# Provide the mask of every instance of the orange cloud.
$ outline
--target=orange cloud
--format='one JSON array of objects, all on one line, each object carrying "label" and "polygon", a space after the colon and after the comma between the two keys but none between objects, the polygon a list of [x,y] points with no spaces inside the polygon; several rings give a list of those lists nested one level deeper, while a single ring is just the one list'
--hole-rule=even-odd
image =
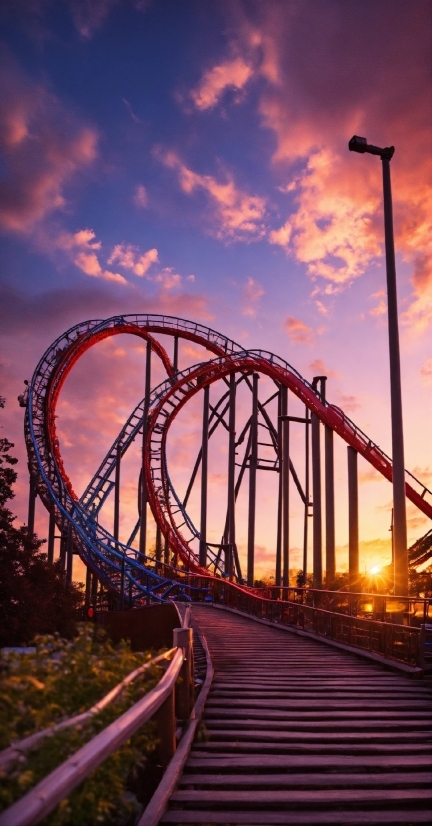
[{"label": "orange cloud", "polygon": [[204,74],[197,88],[191,92],[191,96],[196,108],[202,110],[213,108],[219,101],[226,89],[231,88],[240,91],[246,84],[253,74],[252,68],[242,57],[238,57],[213,67]]},{"label": "orange cloud", "polygon": [[210,197],[219,226],[215,233],[218,238],[228,237],[237,240],[253,237],[260,238],[265,234],[265,227],[263,223],[266,203],[264,198],[249,195],[237,188],[231,176],[227,174],[225,183],[221,183],[211,176],[198,174],[186,166],[174,152],[164,152],[156,149],[156,154],[167,167],[177,171],[181,188],[185,193],[190,194],[199,189],[204,190]]},{"label": "orange cloud", "polygon": [[95,130],[79,123],[76,119],[52,93],[26,76],[12,60],[3,56],[0,69],[0,85],[3,91],[0,107],[0,145],[4,153],[5,171],[0,186],[0,227],[8,231],[28,232],[49,214],[66,204],[65,187],[79,170],[91,163],[96,157],[98,136]]},{"label": "orange cloud", "polygon": [[300,320],[289,315],[284,322],[284,327],[289,336],[290,340],[294,343],[312,345],[315,343],[314,332],[312,328]]},{"label": "orange cloud", "polygon": [[363,193],[365,197],[360,199],[355,185],[349,192],[347,186],[344,167],[345,163],[334,153],[327,149],[312,154],[297,184],[297,209],[279,229],[271,232],[269,237],[270,243],[280,245],[307,267],[307,272],[314,278],[319,276],[333,283],[337,289],[361,274],[372,260],[381,253],[372,217],[378,205],[378,197],[375,192]]}]

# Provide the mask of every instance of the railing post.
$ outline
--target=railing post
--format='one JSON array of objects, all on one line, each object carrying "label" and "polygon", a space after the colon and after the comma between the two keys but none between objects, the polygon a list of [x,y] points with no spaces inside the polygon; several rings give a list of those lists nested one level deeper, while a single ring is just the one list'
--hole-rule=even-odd
[{"label": "railing post", "polygon": [[177,718],[183,722],[188,720],[193,707],[194,698],[193,693],[194,682],[193,677],[193,630],[190,628],[179,628],[173,630],[173,647],[183,648],[184,658],[178,681],[176,687],[175,698],[176,714]]}]

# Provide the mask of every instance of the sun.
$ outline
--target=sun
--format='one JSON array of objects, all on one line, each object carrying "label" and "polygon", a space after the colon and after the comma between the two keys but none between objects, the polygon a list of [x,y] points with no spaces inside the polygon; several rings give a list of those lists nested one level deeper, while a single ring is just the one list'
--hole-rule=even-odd
[{"label": "sun", "polygon": [[370,573],[373,574],[378,574],[381,570],[381,566],[379,565],[375,565],[370,569]]}]

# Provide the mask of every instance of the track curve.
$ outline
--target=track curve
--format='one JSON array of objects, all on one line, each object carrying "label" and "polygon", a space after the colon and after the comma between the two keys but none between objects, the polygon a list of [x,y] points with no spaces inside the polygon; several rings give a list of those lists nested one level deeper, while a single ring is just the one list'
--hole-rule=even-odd
[{"label": "track curve", "polygon": [[[392,463],[390,458],[337,407],[320,398],[315,389],[289,363],[265,350],[246,351],[230,339],[205,326],[174,317],[146,314],[117,316],[104,320],[92,320],[76,325],[57,339],[40,360],[30,383],[25,418],[25,434],[30,470],[44,505],[54,514],[56,523],[62,532],[71,530],[73,542],[83,561],[93,569],[108,588],[119,591],[122,563],[131,601],[138,602],[146,595],[163,600],[175,584],[148,567],[149,557],[142,558],[135,549],[118,541],[97,522],[97,514],[113,486],[110,480],[114,465],[117,445],[120,441],[124,454],[143,425],[143,401],[135,408],[83,495],[79,500],[63,467],[55,425],[55,411],[61,388],[72,367],[89,348],[105,338],[123,333],[135,335],[151,342],[152,348],[164,365],[168,378],[151,392],[145,461],[148,498],[155,519],[169,543],[192,572],[205,573],[172,515],[175,503],[194,536],[199,535],[177,495],[169,477],[166,455],[166,441],[169,428],[182,407],[203,387],[233,373],[262,373],[290,390],[388,480],[392,481]],[[176,373],[166,351],[154,336],[158,334],[177,336],[201,345],[216,357]],[[432,519],[432,493],[407,471],[406,495],[426,516]]]}]

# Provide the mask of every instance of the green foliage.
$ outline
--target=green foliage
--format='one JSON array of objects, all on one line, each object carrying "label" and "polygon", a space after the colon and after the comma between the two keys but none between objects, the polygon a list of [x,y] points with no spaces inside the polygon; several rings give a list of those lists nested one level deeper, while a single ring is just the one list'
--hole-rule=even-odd
[{"label": "green foliage", "polygon": [[13,467],[17,461],[10,453],[13,444],[3,437],[0,441],[0,647],[25,644],[37,634],[51,634],[57,631],[64,636],[72,636],[75,630],[75,611],[83,602],[82,588],[65,582],[61,563],[50,564],[40,549],[43,543],[34,535],[30,535],[26,527],[17,528],[14,524],[15,516],[5,505],[14,495],[12,487],[18,477]]},{"label": "green foliage", "polygon": [[[79,624],[77,638],[71,642],[56,635],[35,638],[36,651],[32,654],[10,653],[3,659],[4,672],[0,692],[0,729],[3,734],[2,748],[15,740],[88,709],[133,670],[152,656],[134,653],[125,641],[114,647],[103,632],[88,624]],[[86,779],[44,822],[50,826],[92,826],[96,823],[117,824],[133,822],[133,815],[142,810],[135,795],[128,790],[128,786],[156,747],[153,723],[145,726]],[[157,683],[161,675],[160,667],[152,667],[123,691],[117,700],[86,724],[76,729],[62,731],[44,740],[43,744],[12,767],[0,790],[0,808],[5,808],[24,794],[65,759],[135,703]]]}]

